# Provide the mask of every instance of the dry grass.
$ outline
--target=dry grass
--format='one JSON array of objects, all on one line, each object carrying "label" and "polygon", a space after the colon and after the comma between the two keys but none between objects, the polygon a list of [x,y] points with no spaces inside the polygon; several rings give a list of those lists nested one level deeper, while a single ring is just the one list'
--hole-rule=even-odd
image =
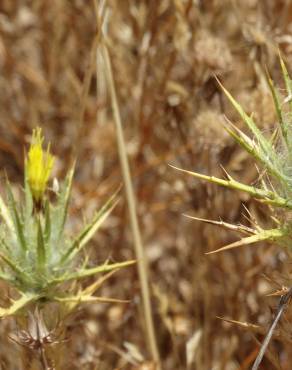
[{"label": "dry grass", "polygon": [[[210,256],[203,254],[237,238],[213,225],[202,225],[182,216],[184,212],[199,217],[245,223],[242,203],[262,220],[266,221],[266,209],[247,196],[198,182],[171,169],[168,163],[199,172],[221,175],[220,163],[236,178],[249,184],[257,179],[257,169],[226,134],[220,124],[225,114],[239,125],[238,118],[222,95],[214,79],[214,72],[248,111],[254,113],[263,130],[270,130],[276,119],[264,77],[265,65],[277,83],[280,76],[277,49],[279,44],[289,68],[292,60],[291,33],[292,22],[290,1],[250,1],[133,0],[109,1],[108,38],[115,80],[137,197],[138,213],[145,250],[149,263],[155,327],[163,370],[187,369],[206,369],[249,369],[257,354],[258,340],[262,341],[278,299],[265,296],[284,284],[289,284],[290,265],[287,254],[271,245],[257,246]],[[0,5],[0,166],[16,184],[22,176],[23,148],[33,127],[41,124],[54,152],[58,156],[56,176],[63,176],[77,151],[78,158],[70,227],[79,228],[80,214],[87,218],[122,181],[113,121],[104,76],[96,66],[101,65],[100,56],[96,56],[96,21],[93,2],[56,0],[3,0]],[[115,277],[103,289],[104,295],[131,300],[128,305],[87,305],[68,323],[67,340],[58,352],[60,369],[154,369],[147,351],[138,277],[135,269],[131,268]],[[96,239],[91,251],[92,261],[132,259],[134,255],[126,202],[123,200]],[[288,311],[276,332],[263,365],[264,369],[291,369],[291,322]],[[8,334],[15,332],[14,320],[5,320],[0,325],[0,362],[3,369],[38,369],[37,364],[26,362],[30,355],[8,339]],[[256,325],[251,327],[220,320],[217,316]]]}]

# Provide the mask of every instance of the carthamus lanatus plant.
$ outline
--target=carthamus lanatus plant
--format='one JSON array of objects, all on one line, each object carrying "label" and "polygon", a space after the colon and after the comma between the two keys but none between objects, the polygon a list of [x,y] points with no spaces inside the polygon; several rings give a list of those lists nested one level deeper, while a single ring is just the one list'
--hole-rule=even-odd
[{"label": "carthamus lanatus plant", "polygon": [[[16,291],[11,298],[8,307],[0,307],[0,317],[19,314],[29,308],[41,307],[50,302],[56,302],[67,307],[69,311],[81,302],[114,301],[116,300],[94,296],[95,292],[108,275],[121,268],[132,264],[133,260],[114,264],[107,261],[100,266],[90,267],[84,251],[85,247],[115,206],[117,201],[116,196],[112,196],[101,209],[97,211],[90,223],[86,224],[78,234],[74,236],[67,235],[66,228],[66,222],[74,169],[70,170],[64,182],[56,193],[55,200],[50,201],[48,190],[48,183],[54,162],[49,146],[43,151],[43,143],[44,139],[40,128],[36,128],[33,132],[31,145],[25,159],[25,168],[23,196],[17,201],[8,180],[6,186],[6,201],[0,197],[0,212],[3,221],[0,226],[0,257],[1,261],[0,278]],[[84,288],[78,282],[87,277],[99,274],[104,274],[92,284]],[[66,289],[62,288],[66,282]]]},{"label": "carthamus lanatus plant", "polygon": [[[236,230],[244,235],[241,239],[209,253],[214,253],[246,245],[264,241],[270,241],[283,246],[291,246],[292,234],[292,223],[290,214],[292,209],[292,87],[292,81],[283,60],[280,56],[282,74],[286,89],[286,96],[280,95],[280,90],[276,88],[271,78],[267,75],[267,81],[274,103],[278,124],[274,131],[269,137],[261,131],[251,115],[247,114],[242,107],[224,87],[218,82],[226,96],[241,118],[250,134],[244,132],[227,120],[225,128],[232,138],[261,165],[262,171],[259,175],[259,180],[255,186],[238,182],[226,172],[226,178],[219,178],[183,169],[176,168],[198,179],[207,181],[231,189],[247,193],[252,197],[268,205],[271,212],[270,217],[272,227],[268,228],[263,227],[251,217],[251,226],[235,225],[220,221],[207,220],[194,217],[190,218],[209,223],[220,225],[232,230]],[[262,358],[275,326],[292,294],[292,289],[286,288],[281,292],[283,295],[274,321],[263,344],[253,368],[257,369]]]}]

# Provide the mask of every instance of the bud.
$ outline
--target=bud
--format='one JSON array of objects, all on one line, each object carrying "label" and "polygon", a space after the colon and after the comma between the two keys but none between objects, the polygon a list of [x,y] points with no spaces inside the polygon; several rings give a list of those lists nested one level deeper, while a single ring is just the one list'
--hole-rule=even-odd
[{"label": "bud", "polygon": [[41,201],[45,191],[47,187],[47,183],[49,179],[52,169],[54,161],[54,157],[50,153],[50,145],[48,145],[46,153],[43,151],[42,146],[44,138],[42,135],[42,131],[41,128],[36,128],[33,132],[31,145],[28,153],[28,157],[26,161],[26,170],[28,183],[30,187],[34,201],[38,203]]}]

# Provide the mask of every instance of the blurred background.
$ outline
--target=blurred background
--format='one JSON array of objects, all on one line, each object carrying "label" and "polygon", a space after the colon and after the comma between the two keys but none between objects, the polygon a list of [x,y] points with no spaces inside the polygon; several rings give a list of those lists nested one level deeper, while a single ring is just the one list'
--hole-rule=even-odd
[{"label": "blurred background", "polygon": [[[148,259],[156,335],[163,369],[242,370],[249,369],[257,354],[258,347],[271,321],[278,298],[266,296],[286,283],[290,267],[285,251],[270,245],[251,246],[209,256],[204,254],[236,239],[238,235],[211,225],[202,224],[184,217],[183,213],[199,217],[249,225],[244,206],[263,223],[267,222],[267,209],[247,196],[198,181],[171,168],[168,164],[220,177],[224,176],[221,165],[235,178],[250,184],[258,180],[258,172],[254,163],[234,142],[223,129],[224,115],[241,128],[242,124],[218,87],[213,75],[218,77],[265,132],[271,131],[276,120],[271,97],[265,79],[265,68],[283,90],[278,57],[278,46],[289,69],[292,61],[292,5],[290,0],[247,1],[227,0],[108,0],[108,17],[106,28],[137,201],[138,214],[146,254]],[[71,218],[69,227],[75,232],[122,182],[115,132],[107,88],[100,57],[96,50],[96,19],[93,1],[75,0],[0,0],[0,170],[3,178],[6,171],[11,181],[17,186],[21,184],[23,173],[23,153],[29,142],[32,129],[40,124],[57,158],[54,176],[61,180],[64,176],[76,154],[77,166],[70,210]],[[155,369],[147,350],[138,276],[135,266],[119,272],[99,291],[101,295],[130,300],[128,304],[98,304],[83,306],[68,325],[67,340],[63,345],[62,369]],[[126,202],[123,195],[121,201],[96,237],[88,252],[93,265],[108,258],[117,261],[135,258]],[[263,363],[263,369],[291,369],[291,326],[287,312]],[[15,329],[13,322],[6,319],[0,326],[0,362],[3,369],[17,369],[16,360],[23,350],[6,336]],[[221,318],[256,324],[251,327],[225,321]]]}]

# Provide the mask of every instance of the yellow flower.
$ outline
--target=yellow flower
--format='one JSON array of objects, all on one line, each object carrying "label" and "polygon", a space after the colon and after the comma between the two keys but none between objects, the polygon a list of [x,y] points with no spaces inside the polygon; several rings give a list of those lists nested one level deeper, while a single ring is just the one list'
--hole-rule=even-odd
[{"label": "yellow flower", "polygon": [[41,128],[36,128],[33,132],[32,138],[32,142],[28,153],[28,157],[26,161],[26,166],[27,178],[34,200],[38,203],[42,198],[44,193],[47,187],[47,183],[49,179],[53,165],[54,161],[54,157],[50,153],[50,145],[48,145],[46,153],[43,151],[42,146],[44,138],[42,135],[42,131]]}]

